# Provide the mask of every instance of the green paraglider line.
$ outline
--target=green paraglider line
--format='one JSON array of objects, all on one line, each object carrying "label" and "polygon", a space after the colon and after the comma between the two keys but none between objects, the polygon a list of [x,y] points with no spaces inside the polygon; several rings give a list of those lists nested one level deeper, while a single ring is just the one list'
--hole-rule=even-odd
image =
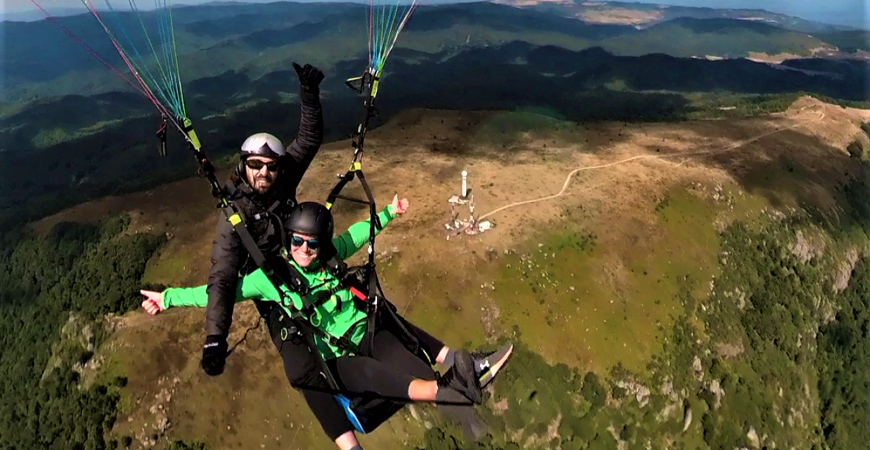
[{"label": "green paraglider line", "polygon": [[416,8],[417,4],[416,0],[412,1],[410,6],[405,9],[400,5],[398,0],[395,5],[375,5],[375,0],[372,0],[369,15],[370,24],[369,33],[370,37],[369,41],[370,61],[369,67],[373,70],[375,76],[379,76],[387,59],[408,19]]},{"label": "green paraglider line", "polygon": [[387,49],[389,48],[389,41],[396,38],[398,34],[399,30],[394,27],[396,23],[398,16],[399,6],[397,1],[396,7],[390,10],[388,17],[388,21],[385,22],[384,34],[383,57],[386,58]]},{"label": "green paraglider line", "polygon": [[[137,56],[141,66],[131,63],[132,67],[131,70],[138,72],[142,72],[142,76],[147,79],[147,85],[160,96],[163,101],[170,107],[174,114],[178,114],[180,110],[177,100],[167,88],[162,87],[157,78],[152,74],[136,46],[130,38],[123,25],[117,17],[121,15],[112,6],[108,0],[105,1],[108,7],[116,16],[116,21],[130,43]],[[158,67],[160,76],[163,80],[165,85],[169,85],[169,79],[156,51],[142,19],[140,11],[134,1],[128,0],[131,11],[136,14],[154,59]],[[130,52],[118,43],[112,32],[104,26],[106,33],[116,46],[120,48],[119,52],[131,60]],[[99,15],[94,8],[89,8],[95,17],[99,19]],[[89,0],[82,0],[83,3],[89,3]],[[158,27],[162,24],[158,21]]]},{"label": "green paraglider line", "polygon": [[177,75],[177,90],[181,108],[182,117],[186,117],[186,107],[183,94],[183,88],[180,75],[180,67],[178,61],[178,54],[174,31],[174,24],[172,12],[172,1],[168,0],[168,8],[170,29],[170,33],[172,40],[172,52],[174,56],[175,64],[175,72]]},{"label": "green paraglider line", "polygon": [[[167,69],[164,69],[164,64],[161,64],[160,58],[154,47],[142,18],[135,0],[127,0],[131,7],[136,13],[138,19],[146,39],[161,75],[165,86],[170,86],[170,76]],[[171,99],[170,102],[174,108],[172,109],[176,114],[180,114],[180,108],[176,101],[171,101],[177,99]],[[161,42],[163,42],[165,48],[165,40],[162,39],[162,21],[158,21],[158,34],[161,38]],[[171,97],[170,93],[166,93],[166,97]],[[155,13],[159,16],[159,10]]]},{"label": "green paraglider line", "polygon": [[[164,88],[154,75],[152,74],[141,53],[136,46],[120,19],[120,14],[111,4],[108,0],[104,0],[109,10],[113,15],[116,23],[127,40],[136,57],[134,58],[129,50],[123,46],[112,32],[100,18],[99,14],[89,0],[80,0],[88,8],[101,25],[111,41],[134,74],[141,78],[141,82],[159,97],[176,116],[181,112],[178,99],[174,94],[159,59],[141,16],[140,12],[133,1],[128,0],[132,12],[136,13],[139,22],[142,26],[145,36],[165,83],[168,87]],[[158,26],[163,24],[158,20]]]},{"label": "green paraglider line", "polygon": [[[141,27],[147,43],[155,60],[160,74],[164,82],[168,80],[164,69],[157,52],[154,47],[151,39],[140,13],[139,9],[134,0],[128,0],[128,4],[135,13]],[[160,23],[158,20],[158,34],[160,34]]]},{"label": "green paraglider line", "polygon": [[385,59],[390,54],[398,39],[399,34],[406,24],[411,15],[417,6],[416,0],[415,0],[413,4],[411,5],[401,21],[398,26],[389,47],[386,51]]},{"label": "green paraglider line", "polygon": [[[115,36],[108,29],[106,32],[110,39],[130,61],[132,69],[141,75],[148,86],[159,95],[162,101],[170,106],[173,106],[170,97],[160,89],[160,87],[155,78],[148,68],[144,60],[120,20],[120,15],[107,0],[105,0],[106,5],[113,14],[116,23],[134,51],[138,60],[139,64],[134,60],[129,51],[120,44]],[[81,1],[87,6],[87,1]]]},{"label": "green paraglider line", "polygon": [[178,78],[177,69],[174,64],[172,44],[170,37],[173,31],[168,23],[168,10],[164,2],[155,1],[156,7],[156,14],[158,18],[158,30],[161,40],[161,45],[162,55],[167,72],[167,79],[165,83],[166,88],[170,95],[173,99],[176,107],[176,113],[181,114],[182,110],[176,87],[176,83]]},{"label": "green paraglider line", "polygon": [[384,11],[379,6],[377,13],[374,12],[374,5],[372,2],[372,21],[371,26],[372,32],[370,44],[372,53],[370,65],[372,67],[377,67],[380,59],[379,57],[380,51],[379,45],[380,37],[380,17]]},{"label": "green paraglider line", "polygon": [[151,88],[142,78],[122,48],[114,38],[108,28],[100,17],[92,3],[88,0],[82,0],[86,5],[109,37],[112,43],[125,63],[136,79],[141,85],[143,90],[147,92],[149,96],[156,105],[160,105],[158,109],[162,108],[165,111],[167,107],[159,103],[155,97]]}]

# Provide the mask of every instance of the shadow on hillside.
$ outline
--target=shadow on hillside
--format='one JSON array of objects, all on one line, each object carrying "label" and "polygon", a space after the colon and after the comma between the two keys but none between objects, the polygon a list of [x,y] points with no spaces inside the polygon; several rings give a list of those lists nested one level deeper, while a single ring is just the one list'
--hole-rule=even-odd
[{"label": "shadow on hillside", "polygon": [[867,206],[867,185],[863,166],[859,160],[815,137],[810,137],[793,130],[786,130],[776,135],[773,141],[753,143],[738,151],[724,153],[702,158],[714,162],[719,167],[727,171],[750,193],[764,196],[775,208],[798,207],[806,211],[815,222],[831,230],[866,224],[870,219],[870,210]]},{"label": "shadow on hillside", "polygon": [[153,107],[140,95],[130,92],[112,92],[91,96],[69,95],[46,101],[35,101],[25,109],[0,120],[0,148],[8,152],[24,152],[29,153],[39,148],[49,147],[62,141],[74,139],[87,135],[99,134],[132,117],[142,117],[154,113]]}]

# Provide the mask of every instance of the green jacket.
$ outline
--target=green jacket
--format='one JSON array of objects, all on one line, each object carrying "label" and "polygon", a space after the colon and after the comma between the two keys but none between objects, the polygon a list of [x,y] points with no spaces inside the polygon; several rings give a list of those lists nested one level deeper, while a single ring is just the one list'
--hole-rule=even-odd
[{"label": "green jacket", "polygon": [[[348,336],[352,343],[358,347],[366,331],[366,312],[357,308],[350,290],[346,288],[338,288],[339,280],[331,273],[318,264],[317,267],[301,268],[291,259],[289,263],[295,266],[308,282],[310,289],[308,300],[315,301],[318,293],[337,289],[326,302],[316,308],[311,321],[315,322],[318,316],[321,322],[312,324],[328,334],[340,339],[350,328],[355,328]],[[236,295],[236,302],[248,299],[253,299],[280,302],[287,313],[291,313],[288,302],[292,301],[294,307],[300,310],[303,306],[303,301],[300,295],[291,291],[283,284],[279,288],[284,294],[284,301],[276,288],[260,268],[244,277],[238,285]],[[354,224],[344,233],[332,240],[340,258],[345,259],[351,256],[368,243],[370,230],[370,220],[365,220]],[[164,291],[163,303],[165,308],[184,306],[206,307],[208,300],[207,285],[190,288],[170,288]],[[337,358],[346,354],[315,333],[316,344],[324,359]],[[386,226],[395,216],[390,205],[381,211],[378,216],[382,225]]]}]

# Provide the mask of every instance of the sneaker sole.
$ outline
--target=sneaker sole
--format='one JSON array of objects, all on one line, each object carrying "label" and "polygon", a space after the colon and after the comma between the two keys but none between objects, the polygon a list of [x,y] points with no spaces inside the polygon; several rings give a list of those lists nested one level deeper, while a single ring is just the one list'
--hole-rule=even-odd
[{"label": "sneaker sole", "polygon": [[461,381],[468,385],[465,386],[465,394],[470,400],[476,404],[480,404],[482,401],[482,393],[479,381],[475,379],[476,369],[473,359],[469,356],[467,361],[461,358],[456,358],[455,365],[455,369],[458,373],[471,374],[471,377],[467,379],[463,377]]},{"label": "sneaker sole", "polygon": [[495,353],[491,355],[484,360],[484,367],[488,366],[479,376],[479,381],[481,388],[482,388],[491,383],[494,378],[504,365],[512,353],[513,348],[513,344],[507,344],[500,349]]}]

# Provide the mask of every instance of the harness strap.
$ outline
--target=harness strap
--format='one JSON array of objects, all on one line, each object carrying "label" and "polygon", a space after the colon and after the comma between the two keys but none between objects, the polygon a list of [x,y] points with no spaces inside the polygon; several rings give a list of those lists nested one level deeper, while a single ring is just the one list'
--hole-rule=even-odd
[{"label": "harness strap", "polygon": [[339,280],[344,283],[349,273],[347,265],[337,254],[333,251],[331,256],[325,261],[324,265],[326,269],[330,271],[339,278]]},{"label": "harness strap", "polygon": [[274,276],[274,272],[271,268],[262,252],[248,230],[240,213],[229,203],[228,206],[224,207],[224,212],[236,232],[239,236],[244,246],[257,265],[271,278]]},{"label": "harness strap", "polygon": [[[289,328],[283,325],[280,334],[281,339],[285,341],[298,332],[304,335],[310,334],[305,332],[306,328],[312,334],[318,335],[323,339],[343,352],[348,352],[356,354],[360,352],[359,346],[353,344],[351,339],[354,332],[361,323],[368,319],[364,318],[358,320],[351,325],[342,336],[338,337],[331,335],[307,321],[311,326],[302,328],[297,325],[297,321],[306,318],[296,311],[288,317],[294,324]],[[313,351],[317,351],[316,343],[312,336],[308,344]],[[284,316],[283,312],[278,320],[283,322]],[[322,355],[319,359],[323,360]]]},{"label": "harness strap", "polygon": [[[363,323],[369,320],[368,316],[355,321],[340,337],[334,336],[319,328],[309,321],[308,322],[311,326],[312,331],[330,344],[336,347],[343,352],[347,352],[359,354],[360,350],[359,346],[353,343],[351,339],[358,326]],[[288,317],[292,320],[305,319],[305,317],[297,312]],[[282,330],[282,339],[286,340],[290,336]],[[289,336],[285,339],[285,335]]]},{"label": "harness strap", "polygon": [[351,342],[351,338],[353,333],[360,324],[367,321],[368,317],[362,318],[353,323],[345,332],[341,337],[337,338],[333,336],[329,336],[330,343],[343,351],[348,351],[357,354],[359,353],[359,347]]},{"label": "harness strap", "polygon": [[[325,291],[318,292],[314,301],[306,302],[301,311],[306,317],[310,317],[314,313],[316,308],[322,305],[328,301],[337,293],[344,289],[341,284],[339,284],[333,288]],[[343,302],[339,299],[337,302],[336,310],[341,311]]]},{"label": "harness strap", "polygon": [[[307,326],[302,328],[301,333],[311,351],[316,354],[321,364],[321,372],[326,379],[330,387],[337,392],[341,392],[342,391],[331,371],[326,361],[317,349],[316,343],[314,340],[314,335]],[[320,331],[315,326],[314,330]]]},{"label": "harness strap", "polygon": [[[275,213],[274,213],[277,208],[284,204],[284,202],[280,200],[276,200],[264,211],[260,213],[257,213],[253,215],[254,220],[259,220],[268,219],[274,217]],[[286,202],[292,205],[293,203],[292,201]]]}]

